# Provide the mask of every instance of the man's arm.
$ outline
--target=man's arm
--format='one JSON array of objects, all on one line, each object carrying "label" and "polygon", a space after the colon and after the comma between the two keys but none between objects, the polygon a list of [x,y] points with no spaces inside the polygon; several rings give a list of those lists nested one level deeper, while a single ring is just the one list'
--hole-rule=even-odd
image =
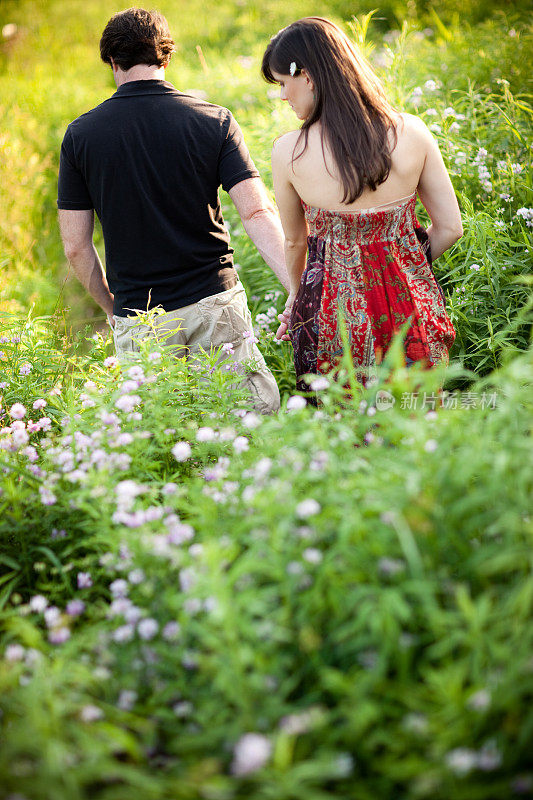
[{"label": "man's arm", "polygon": [[107,316],[111,327],[114,327],[113,308],[113,296],[110,292],[102,265],[93,243],[94,217],[94,210],[69,210],[59,209],[59,223],[65,254],[78,279]]},{"label": "man's arm", "polygon": [[289,290],[289,278],[285,264],[283,230],[277,213],[269,198],[261,179],[257,177],[244,179],[231,188],[228,192],[239,214],[246,232],[267,264],[273,271],[287,291]]}]

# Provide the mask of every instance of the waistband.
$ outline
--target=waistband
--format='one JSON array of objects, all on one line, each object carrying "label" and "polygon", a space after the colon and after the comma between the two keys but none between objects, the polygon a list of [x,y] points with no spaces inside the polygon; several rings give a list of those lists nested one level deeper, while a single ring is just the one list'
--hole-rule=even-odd
[{"label": "waistband", "polygon": [[309,228],[310,235],[325,239],[332,238],[345,241],[364,243],[392,240],[412,233],[417,223],[415,214],[416,196],[413,195],[401,203],[390,208],[381,210],[377,209],[370,209],[347,213],[329,210],[312,206],[302,203]]}]

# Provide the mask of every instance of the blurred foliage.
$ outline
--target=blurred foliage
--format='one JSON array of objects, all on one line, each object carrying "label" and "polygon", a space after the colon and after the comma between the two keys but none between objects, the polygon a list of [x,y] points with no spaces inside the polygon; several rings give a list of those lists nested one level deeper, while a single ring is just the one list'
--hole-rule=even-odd
[{"label": "blurred foliage", "polygon": [[[351,361],[346,357],[317,410],[289,403],[273,417],[240,416],[243,395],[225,370],[212,371],[215,355],[199,359],[194,368],[148,341],[131,367],[106,360],[113,346],[100,336],[90,338],[88,356],[71,355],[59,386],[55,373],[62,353],[61,336],[49,321],[4,317],[1,334],[7,357],[0,452],[0,673],[1,705],[0,796],[52,800],[125,800],[139,796],[169,800],[217,798],[332,800],[336,797],[483,800],[519,796],[533,781],[530,762],[533,686],[531,663],[533,592],[531,542],[533,351],[520,354],[463,393],[438,397],[441,372],[402,368],[401,343],[393,345],[373,387],[346,393]],[[235,747],[251,731],[271,745],[266,757],[248,756],[249,773],[235,774]],[[22,429],[12,402],[24,403],[30,444],[16,438]],[[189,443],[191,453],[176,460],[171,451],[176,442]],[[14,351],[34,366],[22,381]],[[50,430],[31,428],[44,414],[51,420]],[[137,393],[133,416],[122,401]],[[48,406],[33,410],[39,398]]]}]

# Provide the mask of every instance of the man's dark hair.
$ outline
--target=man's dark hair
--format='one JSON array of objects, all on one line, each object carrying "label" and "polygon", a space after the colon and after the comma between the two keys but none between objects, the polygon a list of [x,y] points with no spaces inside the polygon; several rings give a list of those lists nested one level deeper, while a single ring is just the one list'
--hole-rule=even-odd
[{"label": "man's dark hair", "polygon": [[139,64],[154,65],[160,67],[168,64],[175,47],[167,21],[163,15],[155,11],[150,11],[140,8],[130,8],[114,15],[107,24],[103,32],[100,42],[100,56],[105,63],[111,64],[111,58],[119,68],[125,71]]}]

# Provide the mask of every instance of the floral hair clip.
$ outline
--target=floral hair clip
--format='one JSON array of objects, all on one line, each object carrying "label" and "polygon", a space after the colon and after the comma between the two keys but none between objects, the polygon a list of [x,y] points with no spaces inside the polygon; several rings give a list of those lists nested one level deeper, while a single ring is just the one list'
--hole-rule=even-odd
[{"label": "floral hair clip", "polygon": [[299,71],[295,62],[294,61],[290,63],[289,69],[289,73],[291,77],[294,77],[297,71]]}]

